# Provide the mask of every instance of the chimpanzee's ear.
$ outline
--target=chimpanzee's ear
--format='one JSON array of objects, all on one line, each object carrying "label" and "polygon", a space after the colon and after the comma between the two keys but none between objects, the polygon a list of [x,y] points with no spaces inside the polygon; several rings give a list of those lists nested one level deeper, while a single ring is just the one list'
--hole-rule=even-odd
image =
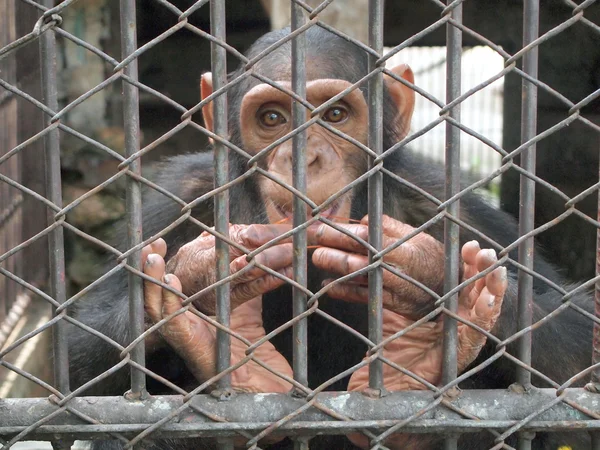
[{"label": "chimpanzee's ear", "polygon": [[[414,108],[415,100],[415,91],[396,80],[388,75],[384,75],[384,79],[388,90],[393,100],[396,104],[398,109],[397,125],[401,135],[397,137],[402,140],[408,133]],[[391,72],[411,83],[414,84],[414,75],[410,67],[405,64],[401,64],[390,69]]]},{"label": "chimpanzee's ear", "polygon": [[[201,78],[200,88],[201,94],[201,100],[203,100],[209,96],[213,93],[212,77],[212,73],[209,72],[202,75]],[[212,102],[210,102],[203,106],[202,111],[205,128],[212,132],[214,131],[213,124],[214,124],[213,119],[213,106]],[[211,137],[208,141],[212,142]]]}]

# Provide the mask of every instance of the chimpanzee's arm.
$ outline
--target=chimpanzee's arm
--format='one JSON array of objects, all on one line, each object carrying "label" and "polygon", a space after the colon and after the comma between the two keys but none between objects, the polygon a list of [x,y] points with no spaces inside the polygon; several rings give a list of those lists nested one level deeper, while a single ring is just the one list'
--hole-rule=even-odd
[{"label": "chimpanzee's arm", "polygon": [[[131,341],[127,289],[128,271],[122,270],[105,281],[76,303],[75,316],[78,320],[124,346]],[[213,187],[212,152],[184,155],[170,159],[158,168],[156,183],[188,203]],[[72,326],[69,332],[69,347],[72,389],[77,387],[110,369],[120,362],[119,350],[109,343],[76,326]],[[144,193],[143,228],[145,239],[164,229],[180,216],[181,205],[164,195],[154,190],[146,189]],[[159,367],[176,373],[166,374],[169,379],[176,379],[179,375],[178,370],[185,371],[185,367],[171,351],[158,345],[147,347],[147,364],[150,369],[154,371],[154,359],[160,359]],[[120,395],[127,390],[129,381],[129,370],[125,367],[85,392],[89,395]],[[185,222],[165,236],[169,254],[173,254],[180,246],[196,237],[201,231],[196,225]],[[212,201],[194,211],[194,215],[209,227],[212,223]],[[124,223],[117,227],[121,244],[120,249],[126,248],[126,228]],[[114,260],[105,266],[107,271],[114,266]],[[160,358],[153,358],[152,354],[160,352]]]}]

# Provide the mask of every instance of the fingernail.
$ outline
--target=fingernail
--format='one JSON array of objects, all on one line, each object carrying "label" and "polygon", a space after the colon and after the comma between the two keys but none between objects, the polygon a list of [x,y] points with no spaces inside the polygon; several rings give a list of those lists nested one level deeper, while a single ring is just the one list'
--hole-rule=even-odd
[{"label": "fingernail", "polygon": [[472,241],[468,241],[465,245],[473,244],[475,245],[479,245],[479,244],[477,240],[470,240]]},{"label": "fingernail", "polygon": [[507,279],[507,268],[505,267],[501,267],[501,279],[504,281],[508,280]]},{"label": "fingernail", "polygon": [[165,274],[163,278],[163,282],[168,285],[171,284],[172,278],[170,274]]},{"label": "fingernail", "polygon": [[486,250],[481,250],[488,256],[493,259],[497,259],[497,255],[495,250],[491,249],[484,249]]},{"label": "fingernail", "polygon": [[151,253],[153,254],[149,254],[146,260],[146,264],[147,266],[151,266],[157,261],[155,261],[157,254]]}]

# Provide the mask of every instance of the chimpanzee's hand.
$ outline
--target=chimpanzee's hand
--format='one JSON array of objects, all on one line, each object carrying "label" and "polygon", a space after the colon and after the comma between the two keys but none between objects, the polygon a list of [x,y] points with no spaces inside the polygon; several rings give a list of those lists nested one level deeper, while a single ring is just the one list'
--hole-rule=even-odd
[{"label": "chimpanzee's hand", "polygon": [[[444,261],[444,252],[443,245],[429,234],[420,233],[384,256],[384,261],[437,293],[441,293],[443,285]],[[324,224],[309,230],[309,243],[322,246],[314,251],[312,258],[313,262],[318,268],[344,276],[368,266],[367,249],[355,240],[331,227]],[[422,317],[433,306],[433,298],[422,289],[384,269],[383,274],[384,291],[383,300],[385,307],[407,317],[416,319]],[[365,302],[368,298],[368,277],[358,276],[348,281],[333,285],[328,291],[329,296],[351,302]],[[383,247],[387,248],[414,231],[413,227],[384,215],[382,220],[383,230]],[[368,218],[366,215],[360,224],[339,225],[366,241],[368,237]]]},{"label": "chimpanzee's hand", "polygon": [[[407,369],[434,385],[440,382],[442,373],[443,339],[443,325],[441,317],[438,321],[424,323],[384,347],[384,356],[398,365]],[[499,317],[503,297],[507,287],[506,268],[500,267],[463,289],[460,294],[458,315],[487,331],[491,331]],[[486,341],[485,336],[472,328],[459,322],[458,327],[458,336],[457,363],[459,372],[463,371],[476,358]],[[464,278],[469,279],[498,261],[494,250],[481,250],[476,240],[463,245],[462,252],[464,263]],[[384,386],[389,391],[412,390],[425,390],[426,386],[413,378],[400,372],[384,363]],[[392,311],[384,309],[383,322],[383,335],[384,339],[411,325],[413,321]],[[384,443],[391,449],[421,449],[425,443],[420,435],[396,434]],[[349,382],[348,391],[360,391],[368,388],[368,366],[360,369],[353,374]],[[368,441],[364,435],[354,434],[348,437],[357,445],[363,448],[368,448]]]},{"label": "chimpanzee's hand", "polygon": [[[184,294],[190,296],[216,283],[216,257],[215,244],[216,238],[208,232],[203,232],[199,237],[181,247],[175,256],[168,261],[167,272],[176,275],[180,280]],[[245,302],[277,288],[286,282],[255,267],[237,277],[231,281],[231,308],[233,309]],[[231,240],[249,250],[253,250],[291,229],[290,225],[236,225],[230,225],[229,236]],[[254,260],[289,278],[293,277],[292,260],[293,256],[292,245],[289,241],[268,248],[255,256]],[[233,275],[250,265],[243,253],[237,248],[230,246],[230,271]],[[215,314],[215,294],[213,289],[194,302],[195,307],[207,314]]]},{"label": "chimpanzee's hand", "polygon": [[[194,376],[202,383],[216,374],[216,355],[215,350],[216,332],[215,328],[189,310],[176,316],[161,326],[159,330],[164,339],[182,358]],[[249,361],[231,374],[232,387],[237,390],[247,392],[289,392],[291,385],[253,361]],[[262,320],[262,302],[260,294],[231,310],[230,329],[253,343],[265,336]],[[155,323],[182,309],[181,299],[175,294],[149,281],[145,281],[144,287],[146,312],[151,320]],[[269,341],[256,348],[254,354],[256,358],[277,372],[292,377],[292,371],[287,361],[274,347]],[[181,292],[182,288],[179,278],[172,274],[165,275],[165,263],[161,254],[150,253],[144,265],[144,272],[152,278],[163,281],[174,289]],[[235,364],[245,357],[246,344],[232,336],[231,341],[231,363]]]},{"label": "chimpanzee's hand", "polygon": [[[142,266],[144,266],[150,254],[158,254],[161,258],[165,257],[167,249],[166,242],[161,238],[160,238],[150,244],[143,247],[140,258]],[[146,336],[145,342],[147,350],[153,350],[162,346],[164,343],[158,333],[152,333]],[[147,329],[151,325],[147,316],[145,319]]]}]

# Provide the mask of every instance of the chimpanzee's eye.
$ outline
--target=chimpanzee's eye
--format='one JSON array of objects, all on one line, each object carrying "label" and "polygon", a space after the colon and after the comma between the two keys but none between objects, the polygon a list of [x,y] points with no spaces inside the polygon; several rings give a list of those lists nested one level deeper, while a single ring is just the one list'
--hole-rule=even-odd
[{"label": "chimpanzee's eye", "polygon": [[348,112],[343,107],[336,106],[329,109],[324,113],[322,117],[324,121],[334,123],[340,123],[344,121],[348,116]]},{"label": "chimpanzee's eye", "polygon": [[260,116],[260,120],[263,125],[267,127],[275,127],[282,124],[286,123],[286,120],[284,116],[278,112],[273,110],[263,112]]}]

